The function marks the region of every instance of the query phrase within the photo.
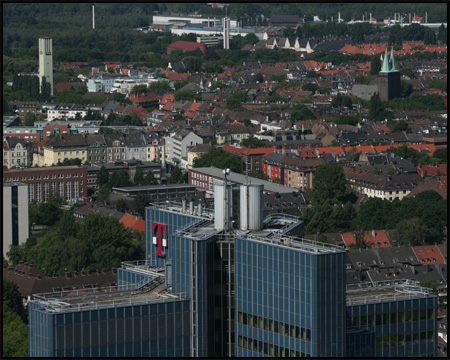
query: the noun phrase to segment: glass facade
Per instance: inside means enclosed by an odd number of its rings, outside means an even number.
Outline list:
[[[190,322],[189,300],[156,302],[147,304],[132,304],[128,306],[122,306],[57,313],[51,313],[44,310],[41,304],[31,301],[29,313],[30,337],[30,357],[145,357],[185,357],[190,356]]]
[[[418,298],[411,296],[404,299],[398,299],[394,301],[386,301],[379,303],[370,303],[350,305],[347,308],[347,325],[369,330],[374,332],[375,340],[375,351],[374,356],[379,357],[428,356],[437,356],[437,297],[433,296]]]
[[[146,266],[164,268],[166,285],[171,287],[170,293],[184,299],[167,298],[142,302],[131,300],[125,305],[113,304],[107,308],[72,311],[48,312],[38,300],[29,302],[30,356],[73,357],[97,356],[148,357],[223,357],[227,356],[248,357],[266,356],[287,357],[391,357],[437,355],[437,296],[413,293],[391,299],[377,297],[370,295],[358,303],[346,291],[345,251],[280,237],[271,239],[256,235],[217,232],[214,228],[214,220],[172,210],[168,207],[146,207]],[[124,267],[117,270],[117,283],[119,290],[150,281],[160,275],[148,271]]]
[[[345,356],[345,308],[345,252],[341,251],[320,252],[308,251],[269,242],[236,237],[235,246],[235,267],[236,295],[235,302],[238,319],[236,323],[236,331],[237,341],[236,356],[255,356],[250,352],[248,341],[252,340],[252,347],[259,348],[261,343],[263,354],[275,354],[275,350],[281,357],[286,351],[294,356],[298,354],[306,356]],[[242,335],[242,347],[238,344]],[[247,337],[247,348],[244,344]]]

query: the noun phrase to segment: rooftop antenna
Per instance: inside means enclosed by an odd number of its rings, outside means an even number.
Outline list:
[[[229,223],[228,218],[229,210],[229,206],[227,192],[227,175],[231,174],[230,173],[230,169],[228,168],[227,168],[223,170],[223,172],[225,181],[225,185],[224,198],[226,212],[225,213],[225,222],[224,227],[226,232],[228,232],[229,228],[228,227]]]
[[[246,155],[245,159],[246,163],[246,185],[248,185],[248,152],[246,152],[245,157]]]

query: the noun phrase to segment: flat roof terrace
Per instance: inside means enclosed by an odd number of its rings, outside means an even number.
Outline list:
[[[56,313],[60,313],[119,307],[142,304],[147,304],[157,302],[164,302],[183,299],[180,297],[172,294],[170,289],[165,287],[164,277],[157,277],[152,280],[141,288],[132,290],[118,291],[116,286],[112,287],[69,291],[63,292],[57,292],[33,295],[33,299],[39,302],[43,307],[45,312]]]
[[[428,289],[418,286],[412,280],[405,280],[402,284],[385,286],[374,286],[370,283],[364,284],[357,284],[353,286],[348,286],[346,291],[347,305],[353,305],[373,303],[402,300],[416,298],[422,298],[432,296]]]

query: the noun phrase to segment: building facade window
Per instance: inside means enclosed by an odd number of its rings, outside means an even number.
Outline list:
[[[69,181],[66,182],[66,187],[65,200],[71,200],[71,182]]]

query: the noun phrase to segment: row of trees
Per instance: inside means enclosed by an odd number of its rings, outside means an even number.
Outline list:
[[[35,76],[27,75],[22,75],[14,74],[13,79],[13,83],[12,87],[8,96],[9,101],[17,100],[24,101],[50,101],[51,97],[51,84],[47,82],[45,77],[42,77],[42,85],[39,84],[39,77]]]
[[[395,240],[402,245],[416,245],[441,243],[443,239],[443,232],[446,226],[447,218],[447,201],[434,191],[425,191],[412,198],[405,198],[401,200],[388,201],[377,198],[371,198],[361,205],[357,213],[352,203],[357,197],[349,188],[342,168],[336,164],[318,166],[313,183],[314,189],[311,193],[312,208],[308,208],[303,217],[306,226],[304,230],[306,234],[326,233],[354,231],[361,232],[369,230],[390,229],[396,229]]]
[[[2,354],[4,358],[15,357],[29,357],[29,332],[27,322],[27,317],[26,312],[22,304],[22,297],[16,284],[10,281],[3,281],[2,291],[3,307],[3,337]]]
[[[61,275],[66,271],[72,272],[84,270],[109,269],[120,266],[121,261],[144,259],[144,236],[139,232],[126,229],[117,219],[95,215],[90,215],[84,219],[82,223],[76,222],[71,211],[65,211],[57,222],[43,230],[38,234],[32,234],[24,244],[12,247],[9,253],[9,257],[12,263],[16,264],[20,261],[33,263],[36,268],[49,275],[55,273]]]

